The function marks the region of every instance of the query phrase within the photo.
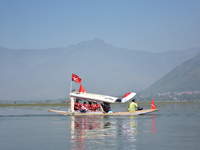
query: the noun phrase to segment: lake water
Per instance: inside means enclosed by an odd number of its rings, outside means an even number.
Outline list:
[[[68,149],[77,150],[100,149],[114,149],[146,150],[144,149],[153,150],[158,149],[167,150],[171,149],[172,150],[200,150],[200,103],[195,102],[193,103],[182,102],[180,103],[155,103],[156,107],[161,109],[158,111],[150,114],[135,116],[63,116],[54,114],[50,112],[46,111],[47,107],[31,106],[11,107],[0,107],[0,149],[3,150],[40,150],[38,149],[45,150],[45,149],[52,150],[70,150]],[[119,110],[122,111],[127,109],[127,104],[120,105],[116,104],[112,106],[113,111]],[[150,108],[150,103],[138,103],[146,109]],[[67,110],[67,108],[61,106],[59,107],[50,107],[53,109]]]

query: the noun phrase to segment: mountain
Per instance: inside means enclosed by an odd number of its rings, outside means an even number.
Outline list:
[[[103,94],[116,96],[125,94],[127,92],[132,91],[137,92],[143,90],[170,71],[185,61],[195,56],[200,50],[200,48],[196,48],[179,51],[173,51],[158,53],[153,53],[146,51],[139,51],[116,47],[107,43],[100,39],[96,39],[94,40],[81,42],[75,45],[71,45],[65,48],[56,48],[41,50],[22,49],[18,50],[0,47],[0,100],[31,100],[50,99],[67,98],[70,90],[71,78],[72,73],[76,74],[82,78],[82,83],[84,88],[87,92]],[[73,82],[73,86],[77,91],[79,88],[79,84]]]
[[[195,57],[189,60],[188,60],[179,66],[175,68],[170,72],[161,78],[145,90],[144,89],[143,93],[156,93],[175,92],[194,91],[200,91],[200,53],[198,53]]]

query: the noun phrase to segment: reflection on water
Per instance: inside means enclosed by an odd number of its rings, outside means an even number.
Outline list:
[[[123,120],[123,125],[122,123],[123,128],[122,128],[124,136],[125,139],[129,141],[134,141],[136,140],[136,136],[138,132],[137,129],[137,124],[138,126],[137,121],[137,120],[135,116],[129,116],[129,118],[125,120]]]
[[[135,116],[67,116],[63,116],[52,114],[46,111],[46,107],[41,108],[37,106],[31,107],[0,107],[0,150],[27,149],[31,150],[42,149],[54,150],[55,149],[71,149],[75,150],[78,149],[82,150],[87,149],[113,149],[128,150],[126,149],[135,150],[151,150],[160,149],[165,150],[174,149],[189,150],[187,149],[195,150],[199,150],[200,144],[199,140],[200,136],[199,128],[200,122],[200,102],[196,103],[159,103],[155,105],[161,109],[155,113]],[[120,110],[121,106],[115,105],[114,108]],[[61,108],[63,111],[65,108]]]
[[[155,125],[155,119],[156,115],[152,115],[152,136],[153,136],[155,132],[156,132],[154,127]]]
[[[137,129],[138,124],[137,121],[137,117],[135,116],[120,117],[106,116],[70,116],[70,132],[71,136],[70,136],[73,149],[82,149],[96,147],[107,148],[111,148],[111,146],[118,144],[120,145],[121,141],[121,140],[130,141],[136,141],[136,136],[138,132]],[[134,147],[133,144],[132,147]]]

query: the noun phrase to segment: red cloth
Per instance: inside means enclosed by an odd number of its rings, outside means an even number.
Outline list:
[[[90,109],[90,105],[88,104],[84,104],[87,109],[89,110]]]
[[[156,109],[156,107],[155,107],[153,99],[152,98],[151,105],[151,109]]]
[[[83,105],[82,103],[79,103],[79,104],[80,109]]]
[[[72,74],[72,81],[76,81],[74,82],[81,84],[81,80],[82,80],[80,77],[75,74]]]
[[[96,104],[92,104],[91,106],[91,110],[95,110],[96,108]]]
[[[82,93],[86,93],[85,89],[83,87],[81,83],[80,85],[79,92]]]
[[[96,108],[97,110],[100,106],[100,104],[96,104]]]

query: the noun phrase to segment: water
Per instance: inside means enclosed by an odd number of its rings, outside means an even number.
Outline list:
[[[160,149],[164,150],[175,149],[186,150],[190,149],[195,150],[200,150],[200,103],[154,103],[161,110],[150,114],[135,116],[60,116],[46,111],[47,107],[32,106],[12,107],[0,107],[0,150],[20,150],[24,149],[28,150],[43,149],[53,150],[57,149],[61,150],[66,149],[78,150],[97,149],[126,149],[137,150],[146,149],[151,150]],[[123,111],[127,108],[127,104],[121,105],[112,105],[113,110],[119,110]],[[141,103],[140,106],[142,106],[146,109],[149,108],[150,103]],[[67,110],[67,108],[61,106],[59,107],[51,107],[51,108],[63,110]]]

